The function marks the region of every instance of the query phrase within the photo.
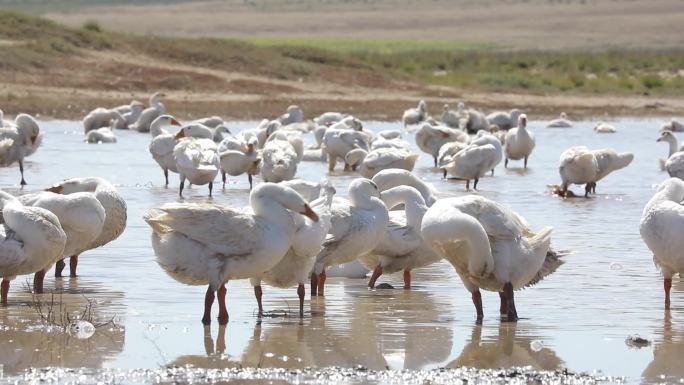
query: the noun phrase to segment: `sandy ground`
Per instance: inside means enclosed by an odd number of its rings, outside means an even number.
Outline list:
[[[645,1],[623,0],[477,0],[409,0],[319,1],[230,0],[226,1],[203,1],[171,5],[127,6],[99,6],[66,13],[50,13],[47,17],[67,24],[81,26],[86,20],[96,20],[108,29],[134,33],[182,36],[259,37],[347,37],[351,38],[444,40],[478,44],[498,44],[517,49],[603,49],[612,47],[631,48],[652,48],[681,47],[684,42],[684,34],[678,33],[676,28],[684,19],[684,5],[681,0],[653,0]]]

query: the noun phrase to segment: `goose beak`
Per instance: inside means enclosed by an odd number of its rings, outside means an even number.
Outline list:
[[[51,187],[45,190],[46,191],[55,193],[60,194],[62,193],[63,189],[64,188],[60,185],[56,185],[56,186]]]
[[[319,218],[318,216],[311,208],[308,204],[305,204],[304,209],[304,211],[299,213],[311,219],[312,221],[317,222],[318,222]]]
[[[184,130],[180,130],[175,136],[176,141],[177,140],[181,139],[185,137],[185,133]]]
[[[181,123],[177,120],[174,118],[172,118],[170,122],[170,125],[179,126],[181,126]]]
[[[662,141],[662,137],[660,137],[655,141],[658,142]]]

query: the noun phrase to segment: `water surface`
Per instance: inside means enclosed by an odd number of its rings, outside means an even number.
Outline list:
[[[477,193],[507,205],[525,217],[535,230],[547,225],[554,226],[553,243],[556,248],[573,250],[563,267],[535,287],[515,293],[521,320],[515,325],[502,324],[498,318],[499,298],[495,293],[483,292],[485,319],[482,326],[476,325],[471,298],[448,263],[440,263],[415,272],[413,290],[367,290],[365,280],[330,278],[325,298],[306,299],[304,319],[297,318],[297,290],[264,287],[264,308],[286,312],[292,316],[257,319],[253,290],[246,279],[227,284],[230,321],[226,327],[205,327],[200,323],[205,288],[186,286],[171,279],[157,266],[150,242],[150,231],[141,216],[145,209],[177,200],[177,175],[172,175],[170,188],[163,187],[163,174],[147,151],[150,135],[117,131],[118,144],[89,145],[82,142],[80,123],[65,121],[42,122],[46,136],[43,147],[26,163],[27,192],[42,189],[63,178],[94,175],[113,181],[127,200],[129,220],[125,233],[115,242],[84,254],[79,261],[79,278],[46,278],[46,288],[74,310],[91,300],[100,319],[116,316],[118,326],[100,328],[91,339],[81,340],[41,326],[40,317],[27,305],[32,299],[23,276],[13,282],[9,307],[0,308],[0,362],[5,377],[19,374],[30,367],[143,368],[191,365],[204,368],[363,366],[372,370],[452,367],[501,368],[520,366],[549,370],[564,369],[627,377],[630,383],[678,382],[684,375],[684,283],[674,280],[672,312],[663,312],[662,279],[637,231],[642,208],[666,174],[658,169],[658,159],[667,153],[667,145],[656,142],[658,121],[626,120],[616,122],[617,134],[595,134],[592,122],[584,122],[571,129],[545,129],[539,121],[530,124],[538,140],[526,171],[520,162],[512,162],[508,170],[499,165],[494,176],[481,179]],[[550,194],[546,185],[560,183],[557,168],[559,154],[573,144],[635,152],[634,163],[599,182],[597,196],[590,199],[561,199]],[[415,171],[446,195],[466,195],[464,181],[441,181],[441,174],[431,168],[432,159],[423,153]],[[216,185],[214,202],[245,206],[248,196],[247,177],[231,178],[225,190]],[[0,188],[19,194],[17,166],[1,169]],[[325,163],[301,163],[298,176],[316,181],[327,174]],[[185,190],[187,202],[207,201],[207,186],[197,186]],[[343,196],[354,175],[336,172],[330,179]],[[624,340],[635,333],[653,342],[648,348],[633,349]],[[395,123],[368,122],[367,127],[376,130],[400,127]],[[383,276],[379,282],[390,282],[401,288],[401,276]],[[253,121],[230,124],[234,131],[254,125]],[[405,137],[413,144],[412,134]]]

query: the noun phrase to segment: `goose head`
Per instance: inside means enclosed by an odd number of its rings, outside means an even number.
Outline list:
[[[450,108],[448,104],[444,104],[443,109],[444,112],[448,112]]]
[[[161,131],[162,127],[170,125],[177,126],[181,126],[181,123],[172,116],[167,114],[157,117],[150,125],[150,132]]]
[[[363,178],[358,178],[350,183],[348,191],[349,198],[353,206],[363,208],[368,207],[370,202],[374,198],[380,199],[380,192],[378,186],[370,180]]]
[[[186,126],[182,127],[180,131],[176,134],[175,138],[180,139],[184,137],[189,137],[209,139],[213,140],[214,135],[211,129],[199,123],[193,123]]]
[[[661,142],[674,143],[678,142],[672,131],[666,130],[662,131],[660,137],[655,141],[657,142]]]
[[[425,112],[426,110],[426,102],[424,100],[420,100],[418,104],[418,108],[421,112]]]
[[[518,127],[521,128],[526,128],[527,124],[527,115],[525,114],[521,114],[518,118]]]
[[[279,206],[283,208],[303,215],[315,222],[319,220],[318,216],[311,208],[304,198],[293,189],[286,186],[273,183],[262,183],[254,188],[250,194],[250,204],[257,215],[269,216],[278,214],[274,210]]]
[[[104,179],[97,177],[83,177],[81,178],[74,178],[65,180],[54,185],[46,190],[47,191],[59,194],[70,194],[78,192],[94,192],[101,184],[105,183],[109,184]]]
[[[567,118],[567,114],[565,112],[561,112],[560,115],[560,119],[566,120]]]

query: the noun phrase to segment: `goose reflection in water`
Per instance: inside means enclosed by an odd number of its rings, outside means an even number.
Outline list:
[[[684,358],[684,327],[681,326],[681,322],[675,322],[676,327],[673,327],[671,311],[664,311],[663,326],[659,337],[660,341],[654,341],[653,350],[653,359],[644,370],[642,374],[642,378],[644,382],[653,383],[660,383],[664,382],[673,383],[681,382],[684,377],[684,365],[682,365]]]
[[[470,341],[466,344],[458,358],[447,365],[448,368],[471,367],[482,369],[494,369],[529,366],[537,370],[553,370],[558,369],[563,365],[563,361],[559,358],[553,350],[542,345],[533,347],[533,342],[542,338],[525,334],[521,335],[526,331],[523,327],[513,324],[500,324],[498,328],[498,336],[488,339],[482,339],[482,325],[477,325],[473,327]]]

